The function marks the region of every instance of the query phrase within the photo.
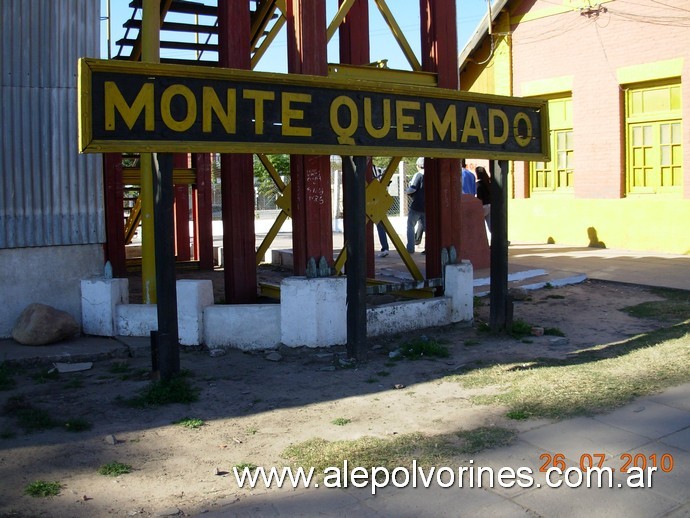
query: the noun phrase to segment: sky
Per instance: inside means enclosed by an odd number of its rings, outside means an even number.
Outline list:
[[[372,62],[387,59],[389,68],[407,70],[411,68],[393,37],[373,1],[370,1],[370,53]],[[101,58],[107,58],[107,3],[110,1],[111,19],[111,55],[116,56],[118,49],[114,42],[124,36],[123,23],[131,17],[133,11],[127,0],[101,0]],[[388,0],[387,4],[415,53],[419,59],[420,37],[418,3],[413,0]],[[473,33],[481,19],[487,11],[487,0],[457,0],[458,42],[459,53]],[[255,69],[260,71],[287,73],[285,30],[285,26]],[[333,63],[339,62],[337,36],[330,41],[328,48],[328,62]],[[326,0],[328,21],[332,18],[337,8],[337,0]],[[183,51],[169,51],[161,50],[161,57],[186,57]],[[200,22],[212,24],[214,20],[203,20]],[[130,49],[126,48],[123,53],[128,54]],[[141,19],[141,10],[136,16]]]

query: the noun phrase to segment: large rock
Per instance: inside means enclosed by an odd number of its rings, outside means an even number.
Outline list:
[[[78,324],[70,314],[47,305],[38,303],[31,303],[21,314],[12,332],[12,337],[18,342],[25,345],[47,345],[71,337],[78,333],[80,329]]]

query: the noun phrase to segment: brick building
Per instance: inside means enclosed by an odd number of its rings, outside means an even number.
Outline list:
[[[514,242],[549,242],[690,254],[690,172],[686,166],[690,153],[690,1],[660,2],[653,0],[603,0],[596,4],[587,0],[498,0],[478,27],[472,39],[460,55],[460,88],[467,91],[548,99],[552,161],[547,163],[512,162],[510,167],[509,238]]]

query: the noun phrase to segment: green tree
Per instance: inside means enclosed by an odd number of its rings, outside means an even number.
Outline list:
[[[273,180],[264,166],[259,159],[257,155],[254,155],[253,162],[253,168],[255,180],[258,191],[261,195],[269,197],[278,195],[279,191]],[[290,175],[290,156],[286,154],[280,154],[276,155],[268,155],[269,160],[280,176],[285,177]],[[289,183],[289,179],[285,179],[285,183]]]

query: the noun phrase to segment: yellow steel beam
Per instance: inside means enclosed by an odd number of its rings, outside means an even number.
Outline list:
[[[154,218],[153,209],[153,178],[152,155],[148,153],[142,153],[140,163],[141,176],[140,183],[142,242],[142,299],[145,304],[153,304],[157,302],[155,254]],[[162,21],[160,0],[143,0],[142,24],[140,34],[142,61],[156,63],[160,62],[160,28]],[[164,6],[170,3],[166,0]]]
[[[424,278],[421,272],[402,242],[387,216],[385,216],[381,221],[384,225],[386,232],[393,243],[398,253],[414,279],[421,282]]]
[[[281,210],[274,223],[257,250],[256,257],[256,264],[259,265],[262,261],[267,251],[284,223],[291,214],[291,188],[290,183],[286,185],[273,165],[266,154],[257,154],[257,156],[273,180],[280,193],[275,203]]]
[[[125,223],[125,244],[130,244],[137,228],[141,220],[141,198],[137,197],[134,205],[131,210],[127,220]]]
[[[408,61],[414,71],[421,71],[422,68],[410,45],[399,26],[388,6],[385,0],[374,0],[378,8],[389,27],[393,35]]]
[[[266,154],[257,154],[257,156],[271,177],[277,187],[282,194],[286,187],[286,186],[279,174],[271,162]]]
[[[266,253],[285,221],[289,218],[287,214],[284,210],[281,210],[266,236],[265,236],[257,250],[256,257],[256,262],[257,266],[262,263]]]
[[[339,7],[338,11],[329,25],[327,29],[327,42],[329,42],[334,35],[338,27],[343,21],[351,8],[354,4],[356,0],[345,0]]]
[[[373,81],[397,84],[414,85],[432,87],[438,86],[437,74],[429,72],[417,71],[416,72],[390,69],[367,65],[363,66],[340,64],[329,64],[328,69],[328,77],[338,79],[348,79]]]
[[[278,286],[266,283],[259,283],[259,290],[261,295],[268,297],[273,299],[280,300],[280,287]]]

